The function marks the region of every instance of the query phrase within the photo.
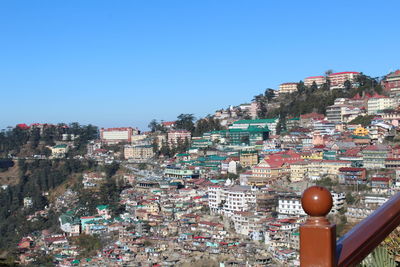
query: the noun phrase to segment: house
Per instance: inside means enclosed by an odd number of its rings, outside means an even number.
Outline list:
[[[254,150],[244,150],[240,151],[240,165],[244,168],[248,167],[252,167],[257,164],[258,164],[258,152]]]
[[[111,217],[111,212],[109,206],[110,205],[98,205],[96,208],[98,215],[103,217],[105,219],[110,219]]]
[[[60,225],[60,229],[68,234],[68,235],[75,236],[80,234],[80,222],[79,218],[75,218],[71,212],[66,212],[68,213],[61,214],[59,218]]]
[[[57,158],[64,157],[69,150],[69,146],[66,144],[60,144],[52,147],[48,147],[50,148],[52,157]]]
[[[302,161],[301,155],[290,150],[288,151],[280,152],[268,155],[258,164],[252,168],[252,175],[248,182],[251,185],[261,186],[272,183],[278,179],[290,175],[290,164]]]
[[[365,184],[367,180],[366,179],[366,169],[364,168],[346,167],[343,167],[339,168],[339,182],[346,184]]]
[[[366,147],[362,150],[363,160],[363,164],[365,168],[385,168],[385,161],[388,156],[389,152],[389,147],[382,145],[371,145]]]

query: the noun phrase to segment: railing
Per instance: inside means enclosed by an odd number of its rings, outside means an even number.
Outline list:
[[[325,216],[329,213],[333,203],[331,193],[326,189],[319,186],[313,186],[304,191],[302,198],[302,207],[309,216],[306,222],[300,226],[300,260],[301,266],[319,266],[323,267],[344,266],[354,266],[358,264],[369,254],[395,229],[400,225],[400,193],[397,194],[352,229],[339,240],[336,243],[336,226],[328,221]]]

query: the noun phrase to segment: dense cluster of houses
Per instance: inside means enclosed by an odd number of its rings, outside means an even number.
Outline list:
[[[87,216],[79,216],[79,209],[85,207],[72,207],[78,197],[71,188],[55,201],[56,210],[60,211],[58,233],[38,233],[24,237],[18,245],[21,252],[21,263],[30,263],[37,253],[52,255],[54,262],[61,266],[125,265],[130,266],[173,266],[209,260],[222,266],[265,266],[272,263],[288,266],[298,266],[299,234],[298,226],[305,221],[306,215],[301,206],[301,193],[309,186],[316,183],[329,185],[332,190],[333,206],[329,215],[333,218],[346,216],[347,221],[356,222],[366,217],[400,189],[400,145],[395,143],[399,133],[400,110],[397,95],[389,97],[377,94],[359,94],[352,98],[339,98],[327,109],[326,114],[311,113],[287,119],[285,131],[278,134],[279,118],[257,119],[257,104],[245,104],[238,107],[217,111],[214,117],[220,120],[225,130],[207,132],[194,138],[188,130],[176,129],[176,122],[162,122],[166,132],[144,133],[130,127],[102,129],[101,139],[89,143],[86,157],[105,164],[118,160],[125,168],[123,178],[127,185],[118,197],[124,212],[116,214],[108,202],[96,207],[96,212]],[[104,247],[89,258],[82,258],[73,238],[83,234],[100,237]],[[89,172],[83,174],[82,183],[84,190],[98,191],[106,179],[105,173]],[[174,146],[184,141],[189,143],[189,149],[170,158],[163,157],[157,158],[155,153],[163,144]],[[356,82],[357,72],[331,73],[330,78],[336,87],[341,88],[344,81]],[[386,87],[396,93],[396,79],[400,74],[396,72],[388,76]],[[307,84],[320,86],[327,80],[323,75],[306,78]],[[55,158],[67,153],[65,145],[57,145],[51,149]],[[361,116],[370,118],[368,123],[350,123]],[[295,90],[292,83],[282,84],[283,92]],[[150,164],[150,170],[139,170],[135,164]]]

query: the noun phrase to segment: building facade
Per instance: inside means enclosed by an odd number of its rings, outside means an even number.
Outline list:
[[[326,77],[324,76],[311,76],[313,77],[308,77],[304,79],[304,85],[309,87],[315,82],[318,87],[319,87],[326,83]]]
[[[149,145],[143,145],[139,146],[125,146],[124,149],[124,155],[125,159],[126,159],[147,160],[154,157],[154,153],[153,146]]]
[[[257,190],[249,186],[238,186],[236,185],[231,187],[211,186],[208,189],[209,202],[209,206],[211,213],[215,213],[230,217],[236,212],[239,212],[251,210],[255,210],[257,201]]]
[[[298,83],[288,82],[290,83],[284,83],[280,84],[279,89],[279,94],[285,94],[292,93],[297,91],[297,87]]]
[[[182,143],[183,142],[187,139],[190,140],[191,138],[191,132],[190,132],[186,130],[174,130],[168,132],[167,140],[170,145],[175,144],[177,144],[180,139]]]
[[[330,83],[331,89],[341,89],[345,87],[344,85],[346,81],[348,81],[352,84],[355,84],[357,77],[361,74],[358,72],[349,71],[347,72],[343,72],[333,73],[328,76]]]
[[[134,135],[136,135],[140,132],[138,130],[131,127],[122,127],[118,128],[102,128],[100,131],[100,136],[102,143],[109,145],[113,144],[124,143],[131,143],[133,134]]]

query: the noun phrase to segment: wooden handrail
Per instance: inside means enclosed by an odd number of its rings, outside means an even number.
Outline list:
[[[394,196],[348,232],[337,242],[337,266],[353,266],[359,263],[369,254],[394,230],[400,225],[400,193],[398,193]]]
[[[359,263],[369,254],[395,229],[400,225],[400,193],[397,194],[352,229],[339,240],[335,243],[336,228],[325,217],[329,212],[332,206],[332,197],[328,190],[322,187],[317,186],[313,186],[304,191],[302,198],[302,204],[303,208],[309,217],[305,223],[300,226],[300,262],[301,266],[324,266],[328,267],[335,266],[354,266]]]

